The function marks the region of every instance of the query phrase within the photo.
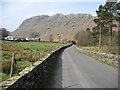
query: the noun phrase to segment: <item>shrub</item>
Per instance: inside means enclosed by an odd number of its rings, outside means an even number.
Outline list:
[[[71,41],[73,42],[71,43],[75,45],[77,43],[75,41]]]
[[[31,62],[33,61],[33,55],[32,54],[28,54],[27,56],[26,54],[26,59]]]
[[[115,54],[117,55],[118,53],[119,55],[118,48],[117,46],[112,46],[109,48],[108,46],[107,49],[108,53]]]
[[[23,49],[25,50],[31,50],[27,47],[25,48]]]
[[[2,73],[9,74],[10,74],[11,64],[11,60],[8,60],[3,63],[2,64]],[[12,73],[15,73],[17,68],[16,68],[14,64],[13,69],[14,72]]]
[[[91,33],[87,31],[81,31],[77,32],[75,36],[74,37],[74,38],[77,42],[77,46],[87,46],[92,45],[92,40]]]
[[[10,59],[11,58],[11,54],[9,53],[2,53],[2,56],[7,59]]]
[[[10,73],[11,61],[9,60],[3,63],[2,64],[2,72],[8,74]]]
[[[14,51],[15,50],[12,46],[11,44],[4,44],[6,43],[2,44],[2,48],[1,49],[5,51]]]
[[[20,61],[22,59],[22,55],[18,53],[15,54],[15,59]]]

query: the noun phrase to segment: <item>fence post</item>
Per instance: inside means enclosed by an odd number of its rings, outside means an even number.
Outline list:
[[[35,61],[37,61],[37,51],[35,49]]]
[[[31,62],[33,58],[31,53],[30,52],[30,56]]]
[[[33,51],[32,49],[30,53],[30,58],[31,60],[30,61],[32,62],[32,66],[34,62],[35,57],[34,59],[34,54],[32,53]]]
[[[15,69],[17,74],[18,74],[18,67],[16,58],[15,58],[17,53],[14,53],[14,61],[13,65],[15,65]],[[20,55],[21,55],[21,54],[20,53]]]
[[[43,56],[44,58],[45,54],[43,51]]]
[[[15,53],[12,54],[11,64],[10,77],[14,76],[13,75],[14,63],[14,61]]]
[[[38,52],[38,60],[40,60],[41,56],[40,52],[39,54]]]

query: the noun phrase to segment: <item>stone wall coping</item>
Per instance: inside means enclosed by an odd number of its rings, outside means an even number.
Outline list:
[[[2,86],[3,88],[5,84],[5,87],[8,86],[12,85],[14,83],[20,78],[31,71],[37,66],[43,62],[45,60],[53,53],[60,49],[62,47],[59,48],[55,50],[53,50],[51,54],[47,54],[44,58],[42,58],[38,61],[34,62],[32,66],[32,64],[24,69],[20,72],[19,71],[19,75],[14,76],[0,83],[0,88]]]

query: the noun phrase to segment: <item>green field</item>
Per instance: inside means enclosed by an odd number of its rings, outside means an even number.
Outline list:
[[[2,49],[1,53],[3,54],[1,54],[2,60],[2,74],[3,72],[2,77],[3,81],[9,78],[10,68],[11,60],[13,52],[14,54],[15,52],[15,56],[14,58],[17,62],[17,66],[18,70],[17,68],[18,72],[19,72],[25,68],[26,67],[38,60],[39,60],[44,57],[49,53],[49,54],[53,52],[52,51],[57,49],[58,48],[63,47],[61,46],[66,46],[67,44],[58,43],[46,42],[21,42],[7,41],[3,41],[2,43],[2,47],[0,47],[1,51]],[[17,72],[13,73],[16,74],[16,73]]]

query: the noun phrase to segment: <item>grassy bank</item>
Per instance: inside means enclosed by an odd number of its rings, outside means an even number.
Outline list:
[[[120,54],[118,51],[118,50],[120,47],[116,46],[111,46],[110,48],[107,46],[103,46],[100,48],[93,46],[88,46],[84,47],[79,47],[86,50],[89,50],[103,53],[112,54],[116,55]]]
[[[78,51],[79,49],[80,48],[84,50],[86,50],[93,51],[103,53],[117,55],[115,56],[120,55],[120,53],[116,52],[118,51],[118,47],[111,47],[111,49],[110,49],[107,47],[103,47],[99,49],[98,47],[81,47],[77,47]],[[104,60],[104,61],[99,59],[99,57],[91,55],[88,53],[83,52],[83,54],[84,54],[91,57],[100,62],[104,63],[113,67],[118,68],[120,69],[119,65],[117,66],[112,63],[111,63],[106,60]],[[118,61],[118,63],[119,63],[119,62]]]
[[[68,44],[57,43],[47,42],[21,42],[7,41],[3,41],[2,43],[2,47],[0,47],[0,48],[2,51],[1,50],[2,64],[2,79],[5,80],[9,78],[10,68],[11,60],[13,52],[14,54],[15,52],[15,57],[14,57],[17,62],[17,71],[15,66],[15,70],[14,74],[16,74],[16,71],[20,72],[22,70],[26,67],[33,63],[34,62],[36,61],[34,60],[40,60],[40,58],[42,58],[48,54],[48,53],[50,54],[53,50],[57,50],[56,49],[66,45]]]

